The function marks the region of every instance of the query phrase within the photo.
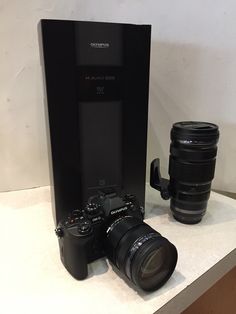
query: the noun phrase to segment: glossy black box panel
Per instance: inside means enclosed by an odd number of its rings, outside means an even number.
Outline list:
[[[150,42],[151,25],[139,25],[108,23],[49,20],[41,20],[39,24],[39,38],[41,54],[41,62],[44,70],[45,88],[47,102],[46,111],[50,136],[49,141],[51,168],[51,176],[54,195],[54,217],[56,223],[67,215],[70,211],[83,206],[91,195],[96,194],[98,189],[113,188],[118,192],[135,194],[141,205],[144,205],[145,195],[146,151],[147,133]]]

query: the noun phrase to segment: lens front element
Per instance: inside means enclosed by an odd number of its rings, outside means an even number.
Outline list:
[[[151,253],[146,259],[143,263],[140,270],[140,277],[143,279],[147,279],[154,276],[157,272],[159,272],[164,263],[163,250],[165,249],[161,248],[159,248],[151,252]]]

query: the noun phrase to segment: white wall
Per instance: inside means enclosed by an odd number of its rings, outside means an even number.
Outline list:
[[[183,120],[208,120],[219,124],[221,132],[216,177],[214,183],[215,188],[236,192],[236,139],[236,105],[236,2],[232,0],[120,0],[76,0],[64,1],[54,0],[20,0],[0,0],[0,147],[0,190],[10,190],[49,184],[45,125],[43,107],[43,91],[39,57],[36,25],[40,18],[55,18],[140,23],[152,23],[152,42],[150,96],[150,115],[148,160],[157,156],[161,156],[164,173],[166,173],[169,142],[169,131],[173,122]]]

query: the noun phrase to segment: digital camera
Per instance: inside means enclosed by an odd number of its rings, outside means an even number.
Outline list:
[[[135,284],[142,289],[146,291],[150,291],[155,290],[164,284],[172,274],[175,268],[177,260],[177,251],[174,245],[144,222],[144,208],[139,206],[139,202],[134,195],[127,194],[123,196],[119,196],[115,191],[110,190],[101,192],[89,199],[87,205],[82,209],[74,210],[67,218],[59,223],[56,229],[56,233],[59,239],[60,254],[62,262],[71,275],[77,279],[81,280],[86,278],[88,274],[88,264],[102,257],[107,256],[110,261]]]

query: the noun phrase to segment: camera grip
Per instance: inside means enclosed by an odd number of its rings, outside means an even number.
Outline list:
[[[64,250],[63,254],[64,256],[64,260],[63,262],[66,268],[72,276],[76,279],[81,280],[85,279],[88,275],[88,268],[87,263],[88,265],[87,256],[87,251],[86,247],[91,241],[90,237],[86,237],[84,238],[76,239],[71,239],[65,238],[64,241]]]

